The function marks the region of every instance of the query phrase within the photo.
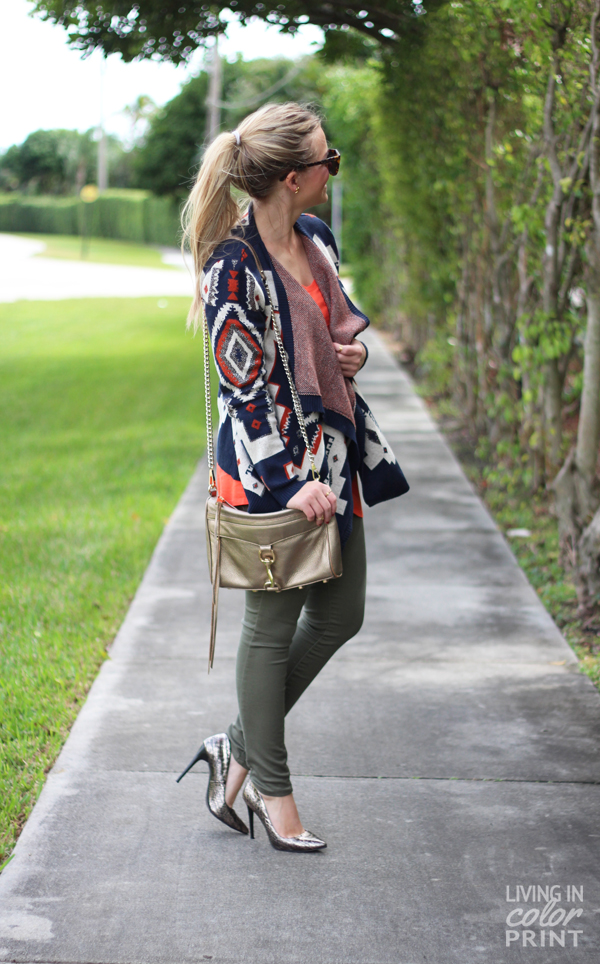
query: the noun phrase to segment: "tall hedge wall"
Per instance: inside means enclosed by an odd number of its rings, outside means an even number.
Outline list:
[[[94,236],[171,246],[179,243],[179,220],[177,204],[166,197],[157,197],[146,191],[121,189],[106,190],[95,202],[87,205],[88,231]],[[78,198],[30,197],[12,193],[0,196],[0,231],[11,232],[55,234],[80,234],[84,204]]]

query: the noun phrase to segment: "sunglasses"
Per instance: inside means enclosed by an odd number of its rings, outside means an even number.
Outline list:
[[[329,149],[325,158],[320,160],[303,165],[299,170],[313,166],[317,166],[323,164],[327,166],[329,172],[332,176],[336,176],[339,171],[341,156],[339,151],[335,149]],[[287,176],[288,172],[279,178],[282,182]]]

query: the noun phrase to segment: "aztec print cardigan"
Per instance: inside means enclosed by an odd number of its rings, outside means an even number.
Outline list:
[[[241,238],[247,239],[257,255],[269,287],[270,300],[277,317],[293,375],[295,342],[286,291],[256,228],[251,206],[232,238],[220,244],[206,264],[202,280],[202,294],[219,380],[219,408],[220,422],[216,451],[216,478],[219,497],[233,505],[247,505],[249,513],[279,512],[312,476],[310,464],[293,406],[292,396],[269,319],[271,310],[254,256]],[[337,498],[336,516],[343,545],[352,531],[353,510],[352,477],[359,472],[364,500],[369,506],[402,495],[410,489],[402,471],[365,401],[356,393],[354,422],[324,407],[320,395],[299,395],[310,445],[321,480],[329,485]],[[302,214],[294,227],[315,244],[338,276],[339,258],[333,234],[325,223],[312,215]],[[367,326],[369,321],[351,302],[337,279],[349,310]]]

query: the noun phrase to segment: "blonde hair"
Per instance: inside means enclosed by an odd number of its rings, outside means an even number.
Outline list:
[[[182,250],[188,245],[193,257],[195,273],[194,299],[188,315],[188,327],[197,328],[201,310],[202,297],[200,288],[203,268],[219,243],[227,238],[242,215],[241,205],[232,195],[232,186],[254,199],[268,197],[278,179],[283,180],[288,173],[301,168],[312,160],[312,148],[306,139],[321,126],[321,118],[312,107],[291,102],[282,104],[267,104],[244,119],[235,132],[225,132],[216,137],[206,150],[194,185],[182,212]]]

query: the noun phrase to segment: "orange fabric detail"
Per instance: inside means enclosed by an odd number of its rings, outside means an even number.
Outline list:
[[[356,473],[352,478],[353,507],[354,505],[353,514],[358,517],[363,518],[363,512],[357,478]]]
[[[313,280],[310,286],[302,286],[312,297],[320,309],[328,326],[330,323],[330,316],[329,309],[319,286],[316,280]]]
[[[216,478],[219,501],[225,502],[234,507],[248,505],[248,500],[244,491],[241,481],[237,480],[232,477],[217,465],[216,470]]]

